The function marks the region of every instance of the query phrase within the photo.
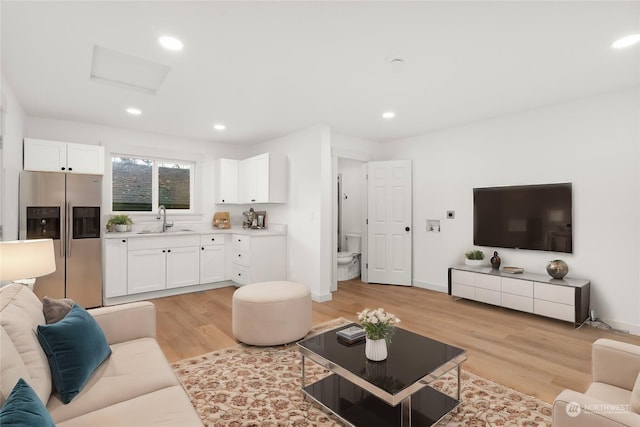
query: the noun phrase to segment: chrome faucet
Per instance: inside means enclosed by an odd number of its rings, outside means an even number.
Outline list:
[[[169,223],[167,223],[166,218],[166,209],[164,205],[160,205],[157,217],[158,221],[161,217],[162,216],[163,223],[162,228],[162,232],[166,232],[167,228],[169,228],[173,226],[173,222]]]

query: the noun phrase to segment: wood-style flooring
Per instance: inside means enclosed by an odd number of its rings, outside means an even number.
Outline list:
[[[455,300],[445,294],[414,287],[366,284],[356,280],[340,282],[331,302],[313,303],[313,324],[341,317],[355,321],[357,312],[367,307],[372,308],[382,307],[401,318],[400,327],[466,349],[469,357],[463,365],[463,369],[551,403],[556,395],[565,388],[584,391],[591,382],[591,343],[602,337],[640,345],[640,337],[621,334],[587,325],[577,330],[569,323],[466,300]],[[152,300],[157,306],[157,338],[167,358],[171,362],[230,346],[237,343],[232,334],[231,307],[234,286],[219,289]]]

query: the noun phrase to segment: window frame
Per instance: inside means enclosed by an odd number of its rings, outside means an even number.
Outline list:
[[[178,164],[189,168],[189,209],[167,209],[167,213],[180,214],[192,214],[196,213],[196,184],[195,186],[196,176],[197,162],[193,160],[151,156],[140,154],[126,154],[122,152],[112,152],[109,157],[110,173],[109,192],[110,196],[109,205],[111,213],[125,213],[131,215],[135,215],[156,214],[159,206],[159,169],[161,164]],[[127,158],[131,158],[143,160],[148,160],[152,162],[152,182],[151,187],[152,193],[151,210],[147,211],[135,211],[121,210],[117,211],[113,210],[113,157]]]

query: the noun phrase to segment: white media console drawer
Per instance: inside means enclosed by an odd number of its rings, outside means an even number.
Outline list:
[[[561,320],[573,322],[577,326],[587,319],[589,314],[590,290],[590,284],[589,280],[573,279],[553,279],[548,276],[538,274],[524,273],[515,275],[503,272],[486,267],[476,267],[460,266],[449,268],[449,294],[455,297],[468,299]]]

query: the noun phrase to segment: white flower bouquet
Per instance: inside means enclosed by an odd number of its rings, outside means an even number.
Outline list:
[[[372,310],[367,308],[357,314],[361,325],[365,330],[367,337],[372,340],[385,339],[389,344],[394,331],[395,325],[401,321],[393,314],[385,312],[384,308],[379,308]]]

